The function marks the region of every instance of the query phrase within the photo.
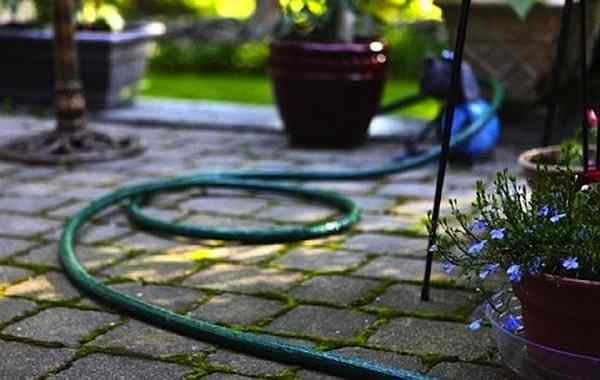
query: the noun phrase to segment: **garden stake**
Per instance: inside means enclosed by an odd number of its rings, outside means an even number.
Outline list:
[[[435,194],[432,215],[432,230],[429,237],[426,261],[421,297],[422,301],[430,301],[430,292],[429,290],[437,226],[439,219],[439,214],[446,170],[448,158],[450,151],[450,142],[455,109],[456,104],[458,100],[459,83],[461,71],[464,47],[467,34],[467,30],[470,7],[471,0],[462,0],[459,22],[456,38],[456,44],[452,64],[452,69],[451,82],[444,119],[444,126],[441,150],[441,155],[439,160]]]
[[[562,11],[561,18],[561,23],[558,42],[557,51],[554,63],[550,90],[548,95],[547,106],[547,111],[544,131],[542,139],[542,146],[545,147],[551,143],[553,130],[557,111],[557,99],[558,91],[560,86],[561,72],[564,64],[571,21],[572,16],[573,0],[565,0],[565,4]]]
[[[587,114],[589,109],[588,82],[587,53],[586,31],[587,1],[585,0],[580,0],[580,49],[581,71],[581,87],[582,97],[581,101],[582,125],[583,153],[582,151],[583,167],[584,173],[587,173],[589,166],[589,128]],[[596,158],[593,170],[598,170],[598,164],[600,160],[600,150],[596,149]]]

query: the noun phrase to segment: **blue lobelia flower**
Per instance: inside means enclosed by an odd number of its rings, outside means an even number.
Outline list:
[[[508,268],[506,272],[508,275],[511,282],[520,282],[522,278],[522,275],[521,266],[516,264],[513,264]]]
[[[561,219],[565,217],[567,215],[564,213],[560,214],[557,214],[551,217],[550,220],[553,223],[558,223]]]
[[[471,331],[476,331],[480,329],[481,327],[481,319],[478,319],[473,321],[468,325],[468,329]]]
[[[475,243],[469,247],[468,252],[468,254],[473,255],[478,254],[484,249],[486,244],[487,244],[487,240],[482,240],[481,242]]]
[[[479,274],[480,279],[484,279],[489,275],[498,271],[500,267],[500,265],[496,263],[492,263],[494,264],[486,264],[483,268]]]
[[[512,314],[509,314],[507,318],[505,320],[503,324],[504,329],[505,329],[510,332],[515,332],[521,328],[522,326],[522,322]]]
[[[474,235],[479,236],[485,233],[488,226],[487,222],[483,219],[479,218],[477,218],[472,224],[470,227],[470,230]]]
[[[529,274],[533,276],[535,276],[541,273],[542,259],[541,257],[535,257],[532,261],[529,267]]]
[[[562,265],[565,269],[570,270],[576,269],[580,266],[576,257],[568,257],[562,261]]]
[[[496,240],[500,240],[504,239],[505,235],[505,228],[502,228],[498,229],[494,229],[490,231],[490,235],[491,239]]]
[[[444,262],[442,265],[442,269],[444,273],[449,274],[451,274],[454,270],[456,266],[453,264],[449,262]]]
[[[544,217],[552,216],[554,213],[551,207],[547,206],[543,206],[538,209],[538,215]]]

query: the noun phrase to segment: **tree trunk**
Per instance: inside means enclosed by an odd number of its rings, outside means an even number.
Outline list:
[[[252,22],[254,26],[254,31],[257,37],[263,36],[271,32],[280,15],[279,2],[278,0],[256,0],[256,9],[252,18]]]
[[[80,130],[85,127],[85,114],[86,106],[78,71],[78,65],[77,48],[74,36],[75,32],[75,25],[73,21],[74,7],[73,0],[54,0],[54,7],[55,69],[55,83],[57,131],[63,133],[71,133]]]

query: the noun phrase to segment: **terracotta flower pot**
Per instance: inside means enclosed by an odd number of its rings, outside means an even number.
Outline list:
[[[572,353],[586,355],[600,358],[600,282],[586,281],[547,275],[543,275],[533,278],[525,278],[522,282],[513,284],[513,288],[522,305],[522,313],[524,329],[527,338],[538,344]]]
[[[543,166],[547,175],[552,175],[559,172],[560,169],[564,170],[566,167],[559,164],[560,152],[560,146],[557,145],[540,148],[536,148],[525,151],[518,157],[518,163],[523,173],[529,181],[530,183],[534,183],[539,174],[537,170],[538,165]],[[579,174],[583,172],[582,166],[571,167],[571,169],[574,173]],[[590,157],[592,157],[595,152],[595,148],[590,149]]]
[[[378,108],[382,94],[387,63],[386,48],[382,42],[323,43],[276,41],[271,44],[271,54],[270,63],[275,99],[287,133],[292,144],[314,147],[346,147],[358,145],[366,139],[369,125]]]

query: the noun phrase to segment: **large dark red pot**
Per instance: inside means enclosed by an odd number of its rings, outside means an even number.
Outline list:
[[[346,147],[358,145],[366,139],[369,125],[378,108],[381,99],[386,71],[387,58],[385,45],[379,41],[346,43],[319,43],[276,41],[271,44],[271,56],[270,63],[275,99],[286,130],[292,144],[315,147],[321,146],[338,147]]]
[[[545,346],[573,353],[586,355],[600,358],[600,282],[586,281],[545,275],[532,278],[526,278],[520,283],[513,284],[513,288],[522,305],[522,314],[525,333],[528,339]]]

